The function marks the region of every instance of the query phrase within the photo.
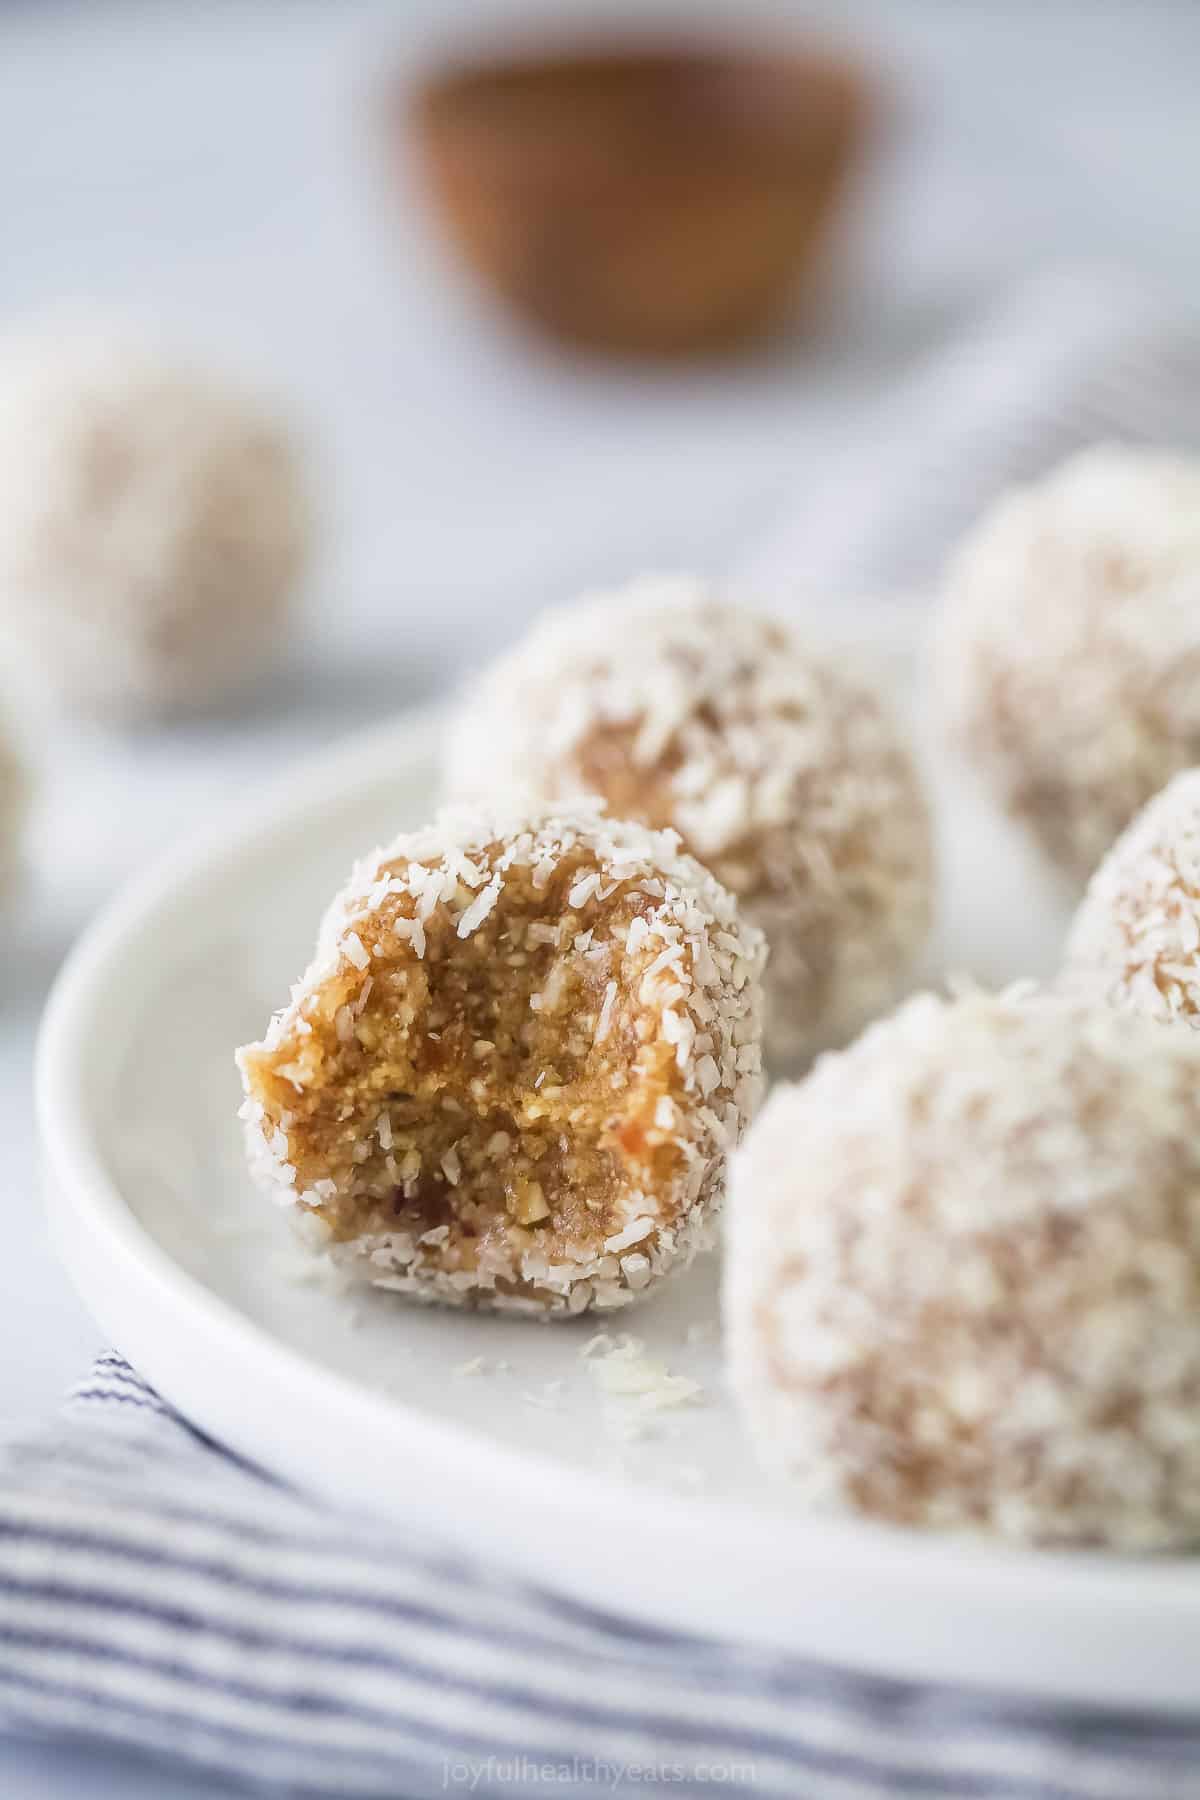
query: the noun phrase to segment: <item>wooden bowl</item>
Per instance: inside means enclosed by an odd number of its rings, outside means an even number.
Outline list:
[[[444,225],[469,264],[516,312],[562,341],[603,350],[660,354],[703,352],[736,345],[767,329],[813,272],[845,178],[864,134],[868,95],[859,72],[831,56],[794,50],[774,54],[703,47],[586,48],[460,65],[434,75],[406,101],[412,127]]]

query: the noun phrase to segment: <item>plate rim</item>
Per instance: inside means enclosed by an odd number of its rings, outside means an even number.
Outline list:
[[[482,1451],[495,1504],[521,1500],[577,1519],[601,1508],[615,1540],[632,1530],[700,1567],[705,1545],[738,1543],[759,1577],[744,1618],[694,1599],[673,1608],[660,1580],[644,1610],[634,1592],[609,1600],[610,1608],[662,1624],[665,1598],[671,1627],[821,1657],[817,1624],[838,1647],[829,1660],[879,1674],[1095,1703],[1171,1711],[1200,1709],[1200,1675],[1189,1684],[1163,1660],[1152,1690],[1110,1642],[1124,1634],[1143,1643],[1159,1627],[1174,1658],[1185,1644],[1200,1649],[1200,1557],[1137,1558],[1093,1551],[1029,1550],[980,1539],[928,1534],[846,1517],[788,1516],[739,1499],[668,1493],[497,1442],[402,1399],[378,1394],[293,1349],[180,1266],[138,1218],[109,1169],[88,1108],[89,1050],[102,996],[139,935],[199,880],[232,876],[239,862],[378,782],[380,761],[397,768],[438,731],[442,708],[433,705],[368,728],[310,755],[247,793],[229,812],[192,831],[118,891],[68,952],[45,1007],[35,1058],[35,1102],[55,1245],[87,1309],[172,1405],[250,1460],[346,1506],[346,1484],[307,1457],[282,1419],[273,1422],[258,1390],[246,1397],[244,1375],[344,1421],[404,1436],[413,1464],[430,1473],[439,1492],[478,1482]],[[1110,1643],[1100,1662],[1030,1678],[1015,1656],[1010,1674],[989,1671],[985,1659],[963,1653],[947,1626],[964,1583],[995,1629],[1013,1635],[1012,1609],[1026,1607],[1041,1626],[1056,1618],[1080,1646],[1095,1644],[1098,1626]],[[849,1641],[836,1628],[830,1570],[839,1569],[860,1601],[869,1592],[880,1609],[924,1591],[932,1612],[910,1659]],[[783,1566],[824,1596],[819,1620],[804,1626],[761,1586]],[[518,1572],[546,1576],[530,1533],[507,1544]],[[595,1581],[564,1576],[560,1558],[552,1580],[596,1604]],[[414,1506],[378,1507],[364,1509],[413,1520]],[[232,1371],[246,1411],[230,1406]],[[529,1329],[570,1329],[554,1320]]]

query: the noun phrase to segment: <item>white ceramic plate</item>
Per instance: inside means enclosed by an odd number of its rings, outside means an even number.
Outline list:
[[[107,911],[70,957],[49,1007],[40,1051],[39,1100],[53,1229],[67,1267],[102,1327],[168,1399],[214,1436],[317,1491],[441,1532],[583,1599],[663,1625],[736,1637],[879,1672],[1168,1709],[1200,1704],[1200,1563],[1012,1552],[991,1545],[804,1518],[757,1474],[722,1386],[713,1266],[700,1266],[609,1328],[633,1330],[664,1365],[703,1384],[704,1402],[662,1415],[658,1436],[621,1442],[622,1410],[607,1412],[582,1347],[598,1326],[589,1320],[544,1325],[414,1308],[387,1294],[348,1297],[310,1280],[282,1215],[250,1188],[242,1168],[231,1048],[257,1033],[307,959],[320,910],[356,855],[432,810],[436,721],[416,716],[326,755],[153,870]],[[933,964],[995,980],[1054,968],[1065,917],[1062,901],[1012,834],[970,796],[938,784],[945,853],[943,919]]]

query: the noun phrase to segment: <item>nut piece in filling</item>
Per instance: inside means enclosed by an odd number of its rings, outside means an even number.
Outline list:
[[[1001,805],[1027,827],[1051,859],[1081,885],[1137,811],[1176,773],[1200,760],[1200,459],[1110,445],[1074,456],[1044,480],[1003,497],[972,530],[950,566],[935,640],[935,687],[949,736],[976,766]]]
[[[508,784],[543,800],[581,791],[601,794],[612,813],[678,831],[688,849],[711,869],[768,937],[767,1052],[777,1062],[794,1064],[829,1042],[843,1041],[894,998],[928,933],[934,888],[930,818],[912,758],[885,704],[867,682],[801,647],[784,626],[716,599],[696,579],[659,577],[552,612],[465,697],[449,747],[447,779],[458,798],[497,797]]]
[[[1012,1539],[1107,1544],[1139,1551],[1200,1543],[1200,1037],[1096,1006],[1013,992],[946,1002],[922,995],[870,1030],[846,1053],[825,1058],[803,1085],[777,1087],[735,1161],[729,1212],[725,1305],[735,1390],[763,1463],[794,1478],[807,1505],[850,1509],[902,1524],[992,1531]]]
[[[1164,1021],[1180,1020],[1200,1026],[1200,769],[1180,774],[1145,807],[1113,847],[1092,878],[1069,934],[1063,984],[1070,991],[1088,991],[1112,1004]]]
[[[360,864],[325,918],[314,961],[262,1042],[239,1051],[249,1146],[254,1172],[320,1221],[330,1252],[376,1285],[423,1298],[543,1314],[624,1305],[710,1242],[728,1159],[760,1095],[762,939],[717,880],[679,850],[677,838],[580,810],[507,818],[452,811]]]

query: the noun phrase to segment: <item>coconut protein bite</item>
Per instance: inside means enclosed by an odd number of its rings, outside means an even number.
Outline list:
[[[725,1309],[735,1391],[763,1464],[793,1480],[804,1503],[910,1525],[986,1530],[1021,1541],[1096,1543],[1140,1551],[1200,1543],[1200,1037],[1091,1005],[1014,992],[944,1001],[922,995],[818,1067],[804,1084],[776,1088],[736,1159],[728,1216]]]
[[[280,419],[234,382],[178,358],[135,329],[85,316],[12,329],[0,338],[0,628],[25,683],[62,707],[120,720],[204,707],[240,687],[277,657],[314,537],[310,495],[299,452]]]
[[[422,1298],[544,1315],[624,1305],[710,1242],[723,1193],[727,1158],[753,1111],[760,1089],[762,939],[711,875],[678,849],[677,838],[576,808],[508,817],[452,811],[361,864],[324,919],[315,959],[263,1041],[240,1051],[248,1141],[255,1174],[304,1211],[334,1258],[374,1285]]]
[[[974,527],[950,565],[935,639],[935,686],[950,737],[973,763],[1002,806],[1025,825],[1055,863],[1081,885],[1140,807],[1177,772],[1200,760],[1200,460],[1163,452],[1108,445],[1076,455],[1036,484],[1007,494]]]
[[[1067,944],[1062,985],[1070,991],[1089,991],[1108,1003],[1162,1021],[1200,1025],[1200,769],[1179,774],[1136,817],[1099,866],[1076,913]]]
[[[912,758],[885,704],[867,681],[801,646],[785,626],[720,600],[691,577],[652,577],[549,613],[465,695],[448,741],[447,784],[455,797],[496,797],[509,789],[548,799],[579,790],[600,794],[612,814],[679,831],[688,850],[714,872],[768,938],[767,1051],[777,1062],[794,1063],[828,1042],[843,1039],[894,998],[928,932],[934,888],[930,817]]]

